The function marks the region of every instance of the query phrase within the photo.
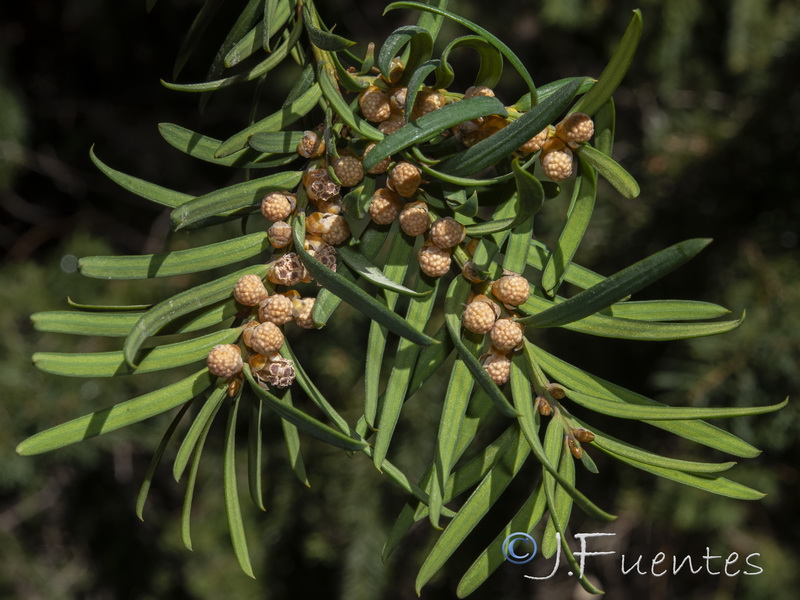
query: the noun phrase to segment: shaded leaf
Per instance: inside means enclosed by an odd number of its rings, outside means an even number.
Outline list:
[[[221,79],[201,83],[187,84],[181,84],[173,83],[161,80],[162,86],[175,91],[190,92],[206,92],[219,90],[243,82],[251,81],[260,78],[279,65],[286,58],[297,43],[303,30],[302,21],[298,20],[295,24],[287,40],[263,61],[241,73]]]
[[[189,408],[192,402],[187,402],[177,413],[162,437],[158,447],[152,458],[144,477],[136,501],[136,513],[138,518],[143,521],[143,511],[153,478],[163,456],[165,450],[182,418]]]
[[[341,246],[337,251],[338,255],[355,271],[365,280],[380,288],[403,295],[418,297],[426,295],[431,291],[418,292],[400,284],[385,276],[384,273],[357,251],[345,246]]]
[[[495,98],[479,97],[449,104],[437,110],[430,112],[407,124],[391,135],[387,136],[372,149],[364,160],[364,169],[369,170],[387,157],[415,144],[427,141],[454,126],[465,121],[493,114],[506,114],[505,108],[500,101]]]
[[[485,29],[470,21],[436,6],[422,4],[417,2],[411,2],[403,1],[389,4],[384,10],[384,14],[392,10],[399,8],[411,8],[440,15],[456,22],[476,33],[497,49],[515,69],[523,79],[530,91],[532,95],[536,96],[536,89],[533,81],[529,73],[522,62],[505,43]]]
[[[316,47],[322,50],[332,52],[342,50],[356,44],[357,43],[346,39],[338,35],[323,30],[315,25],[318,21],[312,16],[310,4],[303,4],[303,18],[311,43]]]
[[[439,166],[439,170],[447,174],[459,176],[471,175],[496,163],[513,152],[555,120],[567,107],[574,97],[580,85],[579,81],[572,81],[563,87],[504,128],[453,157],[442,162]]]
[[[642,19],[640,11],[636,9],[631,21],[614,53],[595,84],[575,105],[570,112],[582,112],[591,116],[603,106],[610,98],[629,69],[641,35],[642,27]]]
[[[351,282],[332,271],[314,258],[304,249],[303,244],[305,236],[305,222],[304,215],[298,214],[294,220],[293,231],[295,249],[306,267],[318,283],[370,318],[384,326],[391,331],[416,343],[423,345],[435,343],[433,339],[413,327],[409,326],[407,322],[393,312],[389,311],[379,302]]]
[[[358,450],[364,447],[364,442],[353,439],[340,433],[291,405],[282,401],[263,388],[256,382],[251,373],[248,365],[245,365],[243,371],[251,387],[258,397],[265,402],[268,407],[284,419],[318,439],[333,446],[349,450]]]
[[[462,341],[460,337],[461,321],[460,317],[469,292],[470,285],[468,281],[462,277],[456,277],[451,283],[448,289],[445,302],[445,321],[448,331],[458,353],[479,385],[485,390],[502,414],[508,417],[516,417],[517,413],[471,351]]]
[[[501,460],[483,480],[467,500],[440,536],[426,558],[417,575],[415,587],[418,595],[423,586],[433,577],[487,513],[516,475],[530,452],[530,448],[517,432],[516,441],[513,445],[513,450],[506,453]]]
[[[458,48],[471,48],[477,51],[480,59],[479,68],[474,81],[474,86],[486,86],[493,89],[499,82],[503,69],[503,56],[498,49],[481,36],[470,35],[457,38],[451,41],[442,52],[440,65],[437,69],[436,87],[446,89],[454,82],[455,75],[452,67],[448,60],[451,52]]]
[[[175,480],[179,481],[192,456],[196,454],[196,449],[199,441],[203,436],[203,432],[207,432],[211,422],[227,396],[228,382],[220,379],[215,388],[206,400],[187,431],[178,449],[173,466],[173,476]]]
[[[546,310],[520,320],[524,325],[536,327],[551,327],[564,325],[593,314],[610,305],[643,288],[674,270],[692,258],[710,243],[711,239],[701,239],[697,238],[678,243],[637,262],[609,277],[601,282]]]
[[[298,97],[275,112],[260,120],[222,142],[215,151],[214,156],[218,159],[229,156],[248,147],[248,141],[252,135],[262,132],[277,132],[291,125],[311,111],[317,104],[321,96],[320,86],[315,83]]]
[[[240,399],[238,395],[229,411],[229,415],[225,438],[223,469],[224,494],[226,513],[234,554],[242,571],[250,577],[255,578],[252,570],[244,527],[242,519],[238,495],[235,461],[235,444],[236,420]]]

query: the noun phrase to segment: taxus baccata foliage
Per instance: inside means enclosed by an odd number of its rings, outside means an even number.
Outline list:
[[[242,234],[196,248],[143,256],[93,256],[79,261],[83,276],[105,279],[141,279],[204,272],[247,261],[248,265],[147,306],[96,306],[71,303],[71,310],[33,314],[37,330],[123,338],[122,351],[90,354],[36,353],[33,363],[46,372],[75,377],[112,377],[203,364],[194,374],[146,394],[38,433],[18,445],[20,454],[43,453],[171,411],[176,411],[147,473],[136,505],[140,517],[154,473],[171,442],[176,446],[173,473],[177,479],[188,472],[181,536],[191,548],[190,515],[198,467],[208,431],[217,415],[227,420],[223,457],[223,493],[234,552],[244,572],[253,576],[241,512],[235,460],[238,412],[249,414],[247,480],[253,502],[262,509],[262,419],[279,419],[293,466],[302,481],[301,433],[348,452],[363,454],[409,498],[385,543],[386,559],[415,523],[426,518],[440,533],[417,574],[418,591],[440,570],[527,463],[535,464],[542,477],[530,483],[529,497],[465,572],[457,591],[464,598],[503,563],[502,542],[509,533],[543,527],[542,554],[552,556],[560,535],[567,560],[578,570],[563,535],[574,505],[600,521],[615,518],[576,489],[576,469],[598,473],[592,455],[600,452],[655,475],[731,498],[757,500],[763,494],[721,476],[734,462],[706,463],[662,456],[606,434],[572,412],[636,420],[733,456],[754,458],[759,450],[703,419],[761,414],[784,406],[701,408],[666,406],[588,373],[539,346],[537,330],[555,327],[638,342],[682,339],[726,333],[742,323],[719,305],[688,300],[632,300],[631,295],[695,257],[711,240],[683,240],[606,278],[572,262],[590,222],[601,177],[627,199],[639,196],[638,183],[612,157],[615,123],[613,95],[633,59],[643,24],[638,10],[598,79],[577,75],[539,83],[509,47],[489,31],[448,11],[444,0],[390,3],[388,19],[401,9],[418,13],[417,24],[399,27],[382,43],[357,46],[323,22],[312,1],[250,0],[232,26],[203,83],[164,85],[179,92],[200,93],[202,103],[223,87],[262,84],[279,64],[295,62],[298,74],[281,107],[221,141],[170,123],[159,125],[165,141],[194,158],[245,172],[242,182],[195,197],[116,171],[90,152],[97,168],[128,191],[170,208],[174,230],[190,230],[238,220]],[[348,340],[366,347],[361,417],[349,421],[325,398],[324,387],[293,353],[290,342],[300,336],[321,336],[344,302],[370,319],[368,337]],[[446,364],[451,371],[442,403],[429,408],[441,413],[429,469],[417,480],[391,462],[392,440],[405,402]],[[561,202],[559,182],[569,182],[573,190],[560,236],[551,248],[535,239],[537,213]],[[468,49],[481,59],[472,87],[457,90],[450,54]],[[215,0],[208,0],[190,27],[176,64],[176,78],[214,13]],[[504,69],[511,69],[528,91],[511,105],[495,89]],[[490,419],[505,421],[502,432],[491,442],[478,435]],[[445,19],[464,29],[460,38],[436,40]],[[395,354],[385,353],[390,335],[399,339]],[[565,282],[578,291],[567,298],[558,294]],[[390,374],[384,385],[380,372],[385,362]],[[586,590],[598,591],[584,576]]]

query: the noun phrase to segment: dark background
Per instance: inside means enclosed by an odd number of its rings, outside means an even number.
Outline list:
[[[192,278],[133,285],[80,279],[75,258],[91,254],[152,252],[189,245],[185,234],[170,235],[167,212],[114,186],[87,159],[90,145],[111,167],[196,195],[236,181],[237,173],[187,159],[160,139],[156,124],[169,121],[222,139],[241,128],[249,119],[252,87],[216,94],[201,115],[196,96],[165,90],[158,79],[172,80],[172,63],[199,2],[163,0],[147,15],[143,2],[35,1],[0,5],[0,308],[3,335],[0,341],[0,598],[301,598],[320,594],[356,600],[412,598],[414,576],[433,535],[424,523],[383,567],[378,554],[403,499],[365,462],[304,440],[311,490],[297,484],[286,464],[278,425],[268,423],[267,514],[258,514],[241,494],[257,581],[242,576],[230,551],[221,491],[222,421],[212,432],[195,500],[193,554],[181,546],[177,531],[183,490],[163,467],[156,479],[143,525],[132,510],[141,477],[169,419],[161,418],[36,459],[16,457],[13,446],[35,431],[152,389],[157,378],[73,381],[38,373],[29,363],[34,350],[89,351],[112,349],[109,342],[34,333],[27,317],[32,311],[63,308],[66,295],[87,302],[148,302],[185,287]],[[637,60],[617,93],[617,159],[640,180],[642,197],[628,201],[603,186],[593,224],[577,260],[605,275],[683,238],[714,237],[715,243],[677,273],[643,292],[641,297],[681,297],[718,302],[748,316],[741,329],[719,338],[664,344],[629,343],[555,331],[542,341],[556,354],[592,372],[671,404],[752,406],[797,396],[800,360],[799,276],[800,189],[796,165],[800,96],[795,78],[800,60],[800,9],[792,2],[757,0],[699,4],[688,0],[641,1],[645,27]],[[748,503],[710,496],[597,458],[601,475],[578,474],[581,490],[621,518],[606,530],[616,532],[616,551],[646,560],[660,551],[676,556],[759,552],[762,576],[621,576],[617,562],[597,559],[595,574],[611,598],[795,598],[797,552],[798,412],[794,403],[778,414],[720,423],[765,451],[733,469],[732,478],[768,493],[763,501]],[[451,8],[498,34],[522,57],[538,84],[575,74],[598,76],[637,4],[597,0],[548,0],[504,3],[451,2]],[[297,339],[302,360],[314,368],[334,404],[355,411],[363,349],[352,346],[365,322],[346,314],[312,342]],[[339,0],[319,4],[324,17],[352,40],[380,42],[392,29],[413,19],[407,10],[381,17],[382,3]],[[512,487],[496,512],[423,592],[422,598],[452,598],[462,571],[515,510],[527,490]],[[521,576],[533,568],[504,565],[473,598],[583,597],[566,574],[536,585]],[[413,470],[429,455],[438,415],[426,404],[435,394],[410,405],[397,435],[397,461]],[[199,81],[243,2],[227,2],[179,81]],[[727,459],[643,427],[627,430],[627,438],[655,451],[704,460]],[[267,87],[258,116],[270,113],[291,85],[291,72],[277,72]],[[563,204],[549,205],[536,227],[544,242],[557,237]],[[523,91],[509,71],[496,92],[509,104]],[[466,56],[453,89],[468,87],[475,64]],[[575,514],[572,531],[600,531],[603,526]],[[193,236],[192,245],[215,240],[211,232]],[[448,24],[440,40],[465,33]]]

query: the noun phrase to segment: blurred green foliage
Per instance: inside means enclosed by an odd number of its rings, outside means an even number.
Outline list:
[[[26,459],[14,455],[15,443],[38,429],[132,397],[150,387],[146,375],[117,382],[69,380],[36,372],[29,363],[34,350],[75,350],[74,339],[34,333],[27,317],[31,312],[59,308],[65,295],[91,302],[147,301],[177,281],[135,286],[86,280],[76,274],[76,256],[157,250],[167,243],[165,219],[107,185],[87,165],[88,144],[100,139],[124,170],[177,187],[191,180],[198,190],[222,175],[177,159],[155,133],[155,123],[167,119],[212,132],[246,115],[246,99],[212,103],[198,124],[185,122],[196,109],[181,95],[159,93],[153,105],[127,90],[114,72],[138,72],[152,91],[168,70],[153,67],[178,49],[169,27],[190,18],[196,2],[161,2],[146,22],[141,2],[92,14],[76,0],[26,7],[25,19],[1,14],[6,45],[0,76],[0,183],[2,250],[9,259],[0,272],[0,377],[3,400],[0,407],[0,597],[34,599],[88,598],[302,598],[319,594],[356,600],[407,598],[418,562],[402,555],[419,553],[427,536],[412,537],[384,568],[378,554],[401,501],[367,464],[303,440],[311,490],[301,486],[287,466],[277,421],[267,422],[266,515],[245,514],[258,581],[242,577],[230,552],[221,495],[198,494],[194,515],[195,552],[189,556],[179,545],[177,533],[182,489],[163,468],[157,475],[142,525],[132,512],[138,485],[168,419],[159,419],[49,455]],[[634,70],[619,89],[617,158],[639,178],[644,197],[633,202],[602,194],[583,262],[604,273],[621,267],[609,257],[637,254],[697,234],[718,239],[680,283],[665,282],[654,294],[691,285],[697,297],[748,311],[741,329],[723,338],[613,350],[570,334],[554,334],[548,343],[583,355],[580,365],[672,404],[727,405],[775,402],[800,390],[799,264],[800,186],[787,163],[796,150],[798,92],[794,84],[800,51],[800,6],[787,0],[741,0],[713,5],[679,0],[610,3],[604,0],[545,0],[540,3],[511,1],[487,11],[480,3],[455,3],[462,13],[498,33],[510,26],[510,44],[553,78],[572,72],[591,72],[592,52],[601,66],[631,8],[641,6],[647,26]],[[753,577],[622,578],[610,569],[598,572],[611,598],[794,598],[800,523],[794,503],[799,477],[798,410],[794,402],[780,413],[733,422],[733,431],[765,451],[761,457],[737,469],[736,478],[769,494],[761,503],[741,503],[702,494],[598,460],[602,476],[580,483],[606,507],[619,506],[622,519],[611,525],[629,554],[702,553],[707,545],[719,551],[760,552],[765,574]],[[327,328],[344,342],[330,347],[291,340],[303,363],[312,365],[345,415],[359,381],[360,350],[346,344],[361,323],[340,318]],[[435,415],[425,407],[434,397],[415,397],[397,435],[399,465],[418,475],[433,442],[420,432],[435,429]],[[508,564],[474,597],[549,597],[572,592],[572,581],[528,582],[521,569]],[[330,14],[352,14],[347,33],[354,39],[372,39],[391,26],[379,20],[380,2],[331,1]],[[215,423],[199,487],[221,479],[222,424]],[[635,430],[641,442],[673,456],[685,456],[685,448],[648,430]],[[71,87],[55,69],[73,70],[89,61],[99,79]],[[446,573],[425,590],[424,598],[453,598],[454,574]],[[112,350],[113,340],[79,340],[78,351]],[[63,47],[64,60],[42,65],[78,32],[91,41]],[[115,37],[128,20],[138,40]],[[596,531],[597,523],[581,522],[573,531]],[[137,158],[130,149],[139,146],[149,148]]]

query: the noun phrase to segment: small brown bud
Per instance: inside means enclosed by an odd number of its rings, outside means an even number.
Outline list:
[[[583,455],[583,450],[577,442],[570,438],[567,439],[569,449],[574,458],[580,460]]]
[[[561,385],[554,383],[550,383],[547,387],[547,391],[554,399],[559,400],[563,399],[567,396],[564,389]]]
[[[549,402],[545,398],[541,397],[537,397],[536,402],[540,415],[546,417],[552,415],[552,408]]]
[[[580,442],[586,443],[590,443],[595,440],[595,435],[590,431],[583,428],[575,428],[572,431],[572,436]]]

